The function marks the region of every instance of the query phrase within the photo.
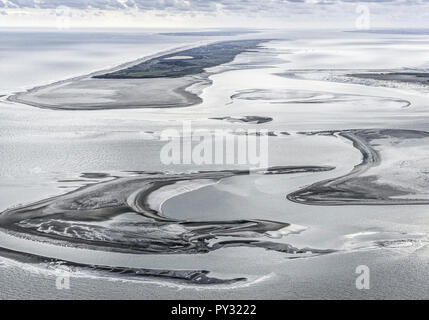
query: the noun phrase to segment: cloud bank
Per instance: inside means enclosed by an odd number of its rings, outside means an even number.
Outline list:
[[[344,28],[353,27],[358,14],[357,6],[366,6],[370,14],[372,25],[379,27],[429,27],[429,0],[271,0],[61,0],[0,0],[0,26],[31,25],[52,25],[55,18],[64,13],[71,16],[76,26],[173,27],[189,28],[212,27],[306,27],[340,27]]]

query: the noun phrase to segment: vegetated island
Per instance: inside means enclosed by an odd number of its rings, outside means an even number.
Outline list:
[[[102,79],[124,79],[157,78],[165,77],[172,78],[198,74],[204,72],[204,69],[231,62],[238,54],[256,47],[263,41],[261,40],[238,40],[234,41],[219,42],[194,48],[157,57],[128,68],[109,73],[94,76],[93,78]]]

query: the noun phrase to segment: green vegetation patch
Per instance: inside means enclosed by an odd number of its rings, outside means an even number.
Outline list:
[[[219,65],[230,62],[239,54],[247,50],[256,48],[262,42],[267,40],[239,40],[235,41],[229,41],[216,43],[186,50],[169,54],[146,61],[131,67],[110,73],[96,76],[92,78],[107,79],[132,79],[151,78],[168,77],[173,78],[196,74],[203,72],[205,68],[213,67]],[[192,59],[175,59],[176,56],[192,57]]]

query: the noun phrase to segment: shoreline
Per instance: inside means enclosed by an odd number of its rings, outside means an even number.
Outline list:
[[[192,45],[177,47],[161,51],[151,55],[146,56],[130,61],[121,64],[113,67],[100,70],[93,71],[89,73],[53,82],[43,85],[33,87],[25,91],[17,92],[7,95],[7,94],[0,97],[6,97],[7,101],[18,103],[43,109],[60,110],[76,110],[71,108],[65,108],[49,106],[29,101],[21,98],[21,96],[28,94],[35,93],[41,90],[55,86],[62,85],[75,82],[86,79],[90,79],[94,76],[106,73],[107,72],[114,72],[124,68],[131,67],[154,58],[160,57],[164,55],[172,54],[187,49],[189,49],[207,44],[214,41],[201,41]],[[193,84],[191,84],[181,88],[178,88],[179,92],[184,91],[190,95],[193,95],[185,90],[186,88]],[[93,110],[94,109],[89,109],[85,111]],[[198,81],[194,82],[198,84]]]
[[[95,71],[84,75],[58,81],[48,84],[34,87],[28,90],[12,94],[7,97],[8,101],[44,109],[59,110],[79,110],[86,111],[116,109],[154,109],[188,107],[203,103],[199,94],[204,87],[212,83],[208,78],[211,74],[205,71],[197,74],[191,74],[178,77],[132,78],[106,78],[102,76],[135,67],[153,59],[174,55],[184,51],[225,42],[241,42],[243,38],[231,41],[201,41],[192,45],[177,47],[121,64],[112,68]],[[84,96],[91,101],[75,101],[78,96]],[[197,92],[187,89],[195,87],[197,83],[201,84]],[[272,39],[254,39],[263,43]],[[78,87],[82,82],[86,84],[82,87]],[[104,91],[113,91],[110,95]]]
[[[250,281],[246,274],[224,279],[209,276],[210,271],[201,269],[171,270],[163,265],[157,269],[149,269],[124,266],[118,261],[112,266],[96,263],[82,262],[77,250],[89,250],[95,253],[135,254],[149,257],[158,256],[162,259],[179,254],[183,256],[205,254],[221,249],[242,247],[268,250],[284,254],[286,259],[304,259],[337,252],[332,249],[300,248],[276,239],[303,232],[307,228],[284,222],[252,219],[245,220],[203,221],[182,220],[163,216],[161,211],[155,211],[149,200],[151,194],[176,183],[200,182],[219,181],[233,176],[256,174],[265,175],[328,171],[333,167],[304,167],[286,166],[252,170],[205,171],[186,174],[149,174],[111,180],[80,188],[72,192],[7,210],[1,213],[1,233],[20,240],[10,248],[0,247],[0,255],[14,260],[27,259],[30,265],[36,264],[39,268],[47,264],[58,264],[76,271],[82,271],[84,276],[108,277],[117,280],[136,280],[149,281],[153,278],[161,281],[187,283],[191,285],[203,285],[232,284],[238,282],[246,283]],[[30,241],[39,248],[34,254],[30,246],[25,246],[25,251],[16,251],[15,246],[24,241]],[[66,246],[68,254],[61,254],[62,258],[57,258],[54,249]],[[135,216],[117,220],[116,224],[112,218],[134,211]],[[184,190],[180,187],[175,194],[168,194],[170,199],[185,192],[191,192],[199,189]],[[49,259],[41,243],[50,248]],[[94,236],[91,240],[83,238],[92,232]],[[55,231],[67,233],[69,229],[70,234],[62,236]],[[123,201],[127,209],[123,208],[119,201]],[[106,240],[101,238],[106,231]]]

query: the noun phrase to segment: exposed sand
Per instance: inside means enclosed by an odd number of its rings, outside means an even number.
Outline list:
[[[223,120],[234,123],[236,122],[241,123],[251,123],[260,124],[272,121],[273,119],[269,117],[253,116],[233,117],[229,116],[226,116],[222,117],[216,117],[211,119],[218,120]]]
[[[166,58],[164,59],[167,60],[182,60],[193,59],[193,57],[191,56],[181,56],[177,55],[179,56],[174,56]]]
[[[263,220],[199,221],[182,221],[175,218],[163,216],[160,207],[166,196],[170,198],[186,192],[192,192],[202,186],[233,176],[255,174],[291,174],[305,172],[330,171],[332,167],[309,167],[277,167],[253,172],[236,170],[207,172],[188,174],[141,174],[134,177],[120,178],[84,187],[64,195],[44,200],[28,205],[4,211],[0,217],[0,223],[3,228],[16,232],[52,240],[79,243],[88,247],[122,252],[141,253],[189,253],[206,252],[223,247],[222,239],[209,246],[207,240],[228,236],[252,238],[256,235],[262,236],[267,232],[285,234],[285,231],[279,231],[290,225],[288,223]],[[132,223],[124,229],[121,225],[115,226],[89,225],[84,222],[101,222],[128,212],[134,212],[146,218],[140,223]],[[244,245],[259,246],[257,239],[246,240],[234,242],[235,245]],[[280,244],[272,244],[272,250],[288,251]],[[261,246],[270,249],[270,242],[266,241]],[[233,245],[228,241],[228,246]],[[150,196],[155,192],[155,196]]]
[[[88,74],[68,79],[62,80],[43,86],[38,86],[24,92],[21,92],[8,96],[8,100],[41,108],[45,108],[63,110],[84,110],[101,109],[105,109],[105,103],[108,102],[107,109],[148,107],[149,108],[174,107],[172,101],[177,102],[179,107],[187,106],[201,102],[198,96],[185,90],[187,87],[200,81],[206,83],[204,76],[200,77],[189,77],[185,79],[168,82],[164,81],[157,82],[153,81],[143,81],[145,87],[142,88],[141,82],[125,81],[126,82],[114,80],[107,82],[102,79],[93,79],[93,77],[108,72],[112,72],[137,65],[145,61],[182,50],[200,46],[204,43],[185,46],[164,51],[129,62],[117,66],[106,70],[101,70]],[[134,98],[134,100],[126,98],[126,94],[131,94]],[[120,89],[124,89],[124,94],[120,94]],[[155,90],[154,95],[151,94],[151,90]],[[100,83],[107,87],[100,87]],[[133,93],[133,89],[138,91]],[[122,98],[126,100],[119,100]]]
[[[171,77],[136,79],[106,79],[97,77],[133,67],[152,59],[165,56],[169,59],[177,60],[193,58],[186,56],[170,56],[175,52],[182,52],[183,48],[168,51],[115,67],[108,71],[104,70],[87,75],[57,82],[46,86],[38,87],[10,96],[7,100],[42,108],[61,110],[88,110],[111,109],[144,108],[177,108],[195,105],[203,101],[198,95],[204,87],[210,84],[208,78],[209,74],[205,72],[178,77]]]
[[[350,140],[353,144],[362,154],[362,162],[356,166],[350,173],[344,176],[316,183],[310,186],[287,195],[289,200],[304,204],[323,205],[406,205],[429,204],[429,195],[427,191],[429,186],[428,180],[426,176],[426,169],[429,164],[426,154],[429,137],[429,133],[420,131],[395,129],[379,129],[375,130],[353,130],[334,132],[321,132],[313,134],[327,134],[338,135]]]
[[[0,202],[2,209],[9,208],[16,220],[11,228],[5,223],[0,238],[3,247],[36,255],[31,273],[24,271],[25,262],[12,267],[0,257],[0,277],[4,284],[0,297],[28,296],[37,298],[43,289],[43,297],[174,298],[180,285],[190,284],[180,295],[190,298],[345,298],[428,297],[427,249],[428,219],[426,206],[414,206],[428,201],[427,118],[427,94],[408,87],[386,87],[371,79],[360,79],[364,85],[354,82],[335,81],[335,72],[319,68],[344,68],[337,78],[357,67],[367,70],[381,67],[394,70],[393,64],[408,65],[410,54],[403,54],[401,48],[412,54],[414,63],[427,61],[427,42],[386,45],[385,39],[375,39],[370,47],[350,44],[353,40],[337,37],[278,42],[278,54],[266,51],[242,54],[231,64],[214,68],[208,80],[214,83],[202,91],[202,104],[182,109],[144,110],[102,110],[95,112],[54,112],[3,102],[0,132],[2,147],[1,190],[3,195]],[[191,119],[196,126],[207,128],[268,128],[271,168],[262,174],[229,176],[218,181],[212,175],[210,185],[187,188],[203,176],[176,173],[196,169],[159,166],[159,132],[167,127],[180,127],[182,119]],[[46,267],[44,257],[53,257],[53,269],[70,268],[73,290],[55,290],[55,276],[38,276],[36,271]],[[354,289],[354,269],[365,261],[370,267],[375,283],[368,292],[363,293]],[[91,87],[90,103],[114,103],[115,87],[99,89]],[[227,286],[209,285],[197,291],[193,275],[224,280],[247,278]],[[336,167],[330,171],[307,171],[306,166]],[[157,171],[155,181],[148,181],[143,170]],[[280,165],[297,166],[283,177]],[[304,69],[296,76],[278,76],[286,71],[291,75],[295,69]],[[160,171],[175,171],[170,182]],[[141,272],[138,283],[124,282]],[[298,201],[287,201],[286,194],[295,194]],[[153,277],[152,268],[163,273],[164,277]],[[86,188],[70,192],[87,183],[98,183]],[[116,179],[106,184],[100,183],[99,178]],[[84,94],[85,89],[70,86],[70,94],[76,89]],[[18,262],[21,257],[0,252]],[[189,274],[192,279],[172,279]],[[47,197],[69,192],[52,200]],[[225,168],[203,168],[212,172]],[[295,132],[315,132],[312,136]],[[10,208],[19,203],[31,204]],[[178,269],[191,272],[180,274]]]
[[[63,110],[86,110],[128,108],[161,108],[184,107],[200,103],[201,99],[196,95],[186,90],[187,87],[198,82],[206,82],[203,77],[191,76],[193,77],[176,78],[140,79],[96,79],[88,78],[77,81],[44,87],[24,93],[17,94],[8,98],[11,101],[28,104],[36,107]]]

